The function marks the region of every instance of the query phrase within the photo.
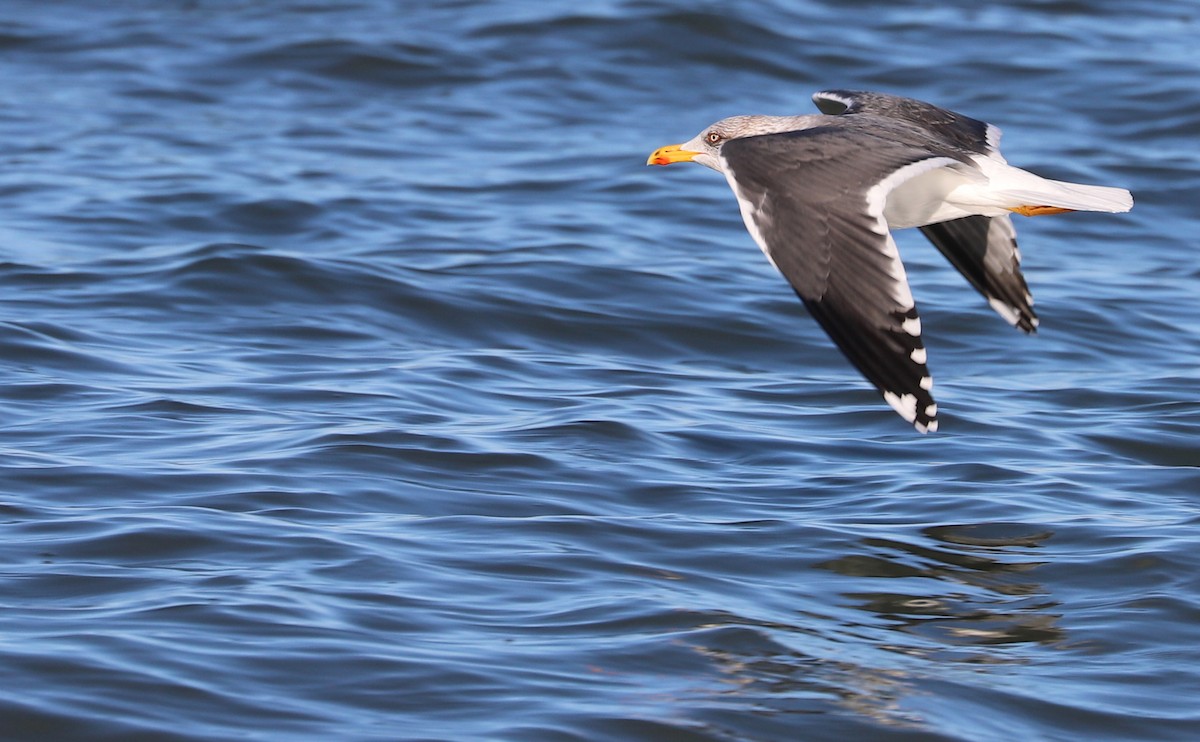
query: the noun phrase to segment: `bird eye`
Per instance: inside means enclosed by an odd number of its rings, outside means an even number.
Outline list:
[[[709,143],[714,145],[720,142],[723,138],[721,134],[715,131],[712,131],[707,134],[706,138]]]

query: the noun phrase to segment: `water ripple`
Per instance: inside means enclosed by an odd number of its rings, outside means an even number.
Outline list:
[[[1010,0],[985,7],[771,2],[735,8],[650,0],[594,0],[575,5],[458,2],[424,7],[364,3],[189,4],[168,8],[14,5],[0,26],[11,105],[0,113],[6,163],[0,174],[4,425],[0,425],[0,653],[12,682],[0,711],[12,739],[564,739],[793,740],[1191,739],[1200,619],[1195,543],[1200,485],[1196,223],[1200,176],[1194,16],[1185,4]],[[722,180],[700,169],[645,169],[645,153],[730,113],[807,113],[811,90],[833,86],[881,88],[946,104],[1003,126],[1009,160],[1052,177],[1124,185],[1138,198],[1133,213],[1020,220],[1024,265],[1044,323],[1034,338],[1009,329],[916,234],[896,235],[921,309],[944,427],[937,436],[915,437],[847,365],[748,238]]]

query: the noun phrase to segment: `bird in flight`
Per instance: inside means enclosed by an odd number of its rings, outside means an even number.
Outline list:
[[[661,147],[649,156],[647,164],[660,165],[693,161],[725,174],[750,235],[849,361],[881,392],[886,402],[921,433],[936,431],[938,423],[920,320],[891,230],[917,226],[1007,322],[1030,334],[1039,324],[1023,274],[1010,214],[1029,216],[1077,211],[1128,212],[1133,198],[1125,189],[1049,180],[1008,164],[999,151],[1000,130],[993,125],[917,100],[873,92],[827,90],[812,96],[821,114],[790,116],[734,116],[714,123],[685,143]]]

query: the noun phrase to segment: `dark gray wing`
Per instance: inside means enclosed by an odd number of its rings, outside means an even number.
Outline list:
[[[1032,307],[1033,300],[1020,269],[1020,254],[1018,250],[1013,226],[1008,216],[990,217],[971,216],[924,226],[919,228],[941,252],[986,299],[995,310],[1011,324],[1028,333],[1035,332],[1039,321]]]
[[[1008,322],[1027,332],[1034,332],[1039,321],[1032,309],[1032,298],[1020,269],[1020,259],[1013,225],[1007,216],[996,217],[973,216],[921,227],[921,231]],[[820,111],[829,115],[866,114],[899,120],[917,126],[945,144],[1004,161],[998,150],[1000,130],[992,125],[918,100],[879,93],[860,91],[830,90],[814,93],[813,99]]]
[[[813,316],[852,363],[879,389],[888,403],[921,432],[937,429],[936,412],[918,316],[902,263],[882,214],[888,192],[907,179],[934,168],[955,164],[959,161],[875,134],[876,124],[858,126],[845,124],[727,141],[720,150],[721,163],[740,205],[747,228],[774,265],[782,272]]]
[[[943,142],[964,150],[1001,159],[998,150],[1001,131],[993,125],[914,99],[866,91],[828,90],[815,93],[812,98],[819,110],[828,115],[858,114],[865,113],[900,120],[916,126]]]

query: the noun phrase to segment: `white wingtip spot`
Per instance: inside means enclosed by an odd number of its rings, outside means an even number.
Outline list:
[[[927,391],[931,390],[933,385],[932,377],[928,376],[924,376],[919,383],[919,386],[923,389]]]
[[[908,334],[915,337],[919,336],[921,332],[921,322],[919,318],[908,318],[903,321],[901,325],[902,330]]]
[[[911,394],[898,395],[891,391],[883,393],[885,401],[899,414],[909,423],[914,423],[916,416],[916,408],[917,400],[915,396]]]
[[[937,404],[929,404],[925,409],[925,416],[931,418],[935,417],[937,413]]]
[[[910,357],[913,362],[920,364],[925,364],[927,361],[927,351],[923,348],[916,348],[910,353]]]
[[[1015,310],[1007,304],[993,297],[988,297],[987,299],[990,306],[1002,317],[1008,322],[1014,326],[1018,324],[1019,316]]]

